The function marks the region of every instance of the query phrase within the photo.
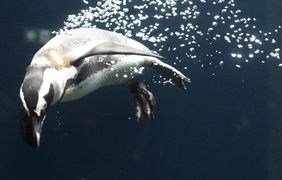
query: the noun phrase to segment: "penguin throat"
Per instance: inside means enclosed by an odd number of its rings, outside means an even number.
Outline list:
[[[44,73],[42,89],[43,93],[39,95],[43,96],[47,88],[49,89],[51,83],[54,89],[54,95],[53,100],[51,103],[51,104],[55,104],[56,103],[61,99],[64,93],[67,81],[70,79],[74,78],[77,73],[77,69],[72,66],[71,67],[67,67],[60,69],[52,68],[46,69],[46,71]]]

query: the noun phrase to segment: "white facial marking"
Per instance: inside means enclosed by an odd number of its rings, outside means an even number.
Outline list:
[[[22,87],[21,85],[20,92],[20,97],[23,104],[23,106],[25,109],[28,115],[29,117],[30,115],[30,113],[25,101],[24,96],[22,89]]]
[[[38,100],[36,108],[34,111],[40,118],[41,112],[41,110],[44,109],[47,104],[47,103],[44,98],[44,97],[49,91],[50,84],[46,83],[45,84],[43,79],[43,83],[38,94]]]
[[[43,77],[43,82],[41,87],[39,91],[38,98],[39,98],[37,103],[36,110],[33,111],[37,113],[38,117],[39,116],[41,115],[41,111],[47,104],[45,103],[47,103],[43,97],[48,94],[51,83],[52,84],[54,88],[54,96],[53,100],[51,104],[53,104],[57,102],[61,97],[64,91],[64,90],[67,80],[72,78],[76,75],[77,71],[76,68],[72,67],[67,67],[69,68],[64,68],[57,70],[59,69],[52,68],[45,70]]]

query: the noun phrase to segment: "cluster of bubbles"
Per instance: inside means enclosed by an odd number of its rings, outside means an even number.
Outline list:
[[[256,18],[244,17],[242,11],[236,7],[234,0],[202,0],[198,1],[188,0],[99,0],[91,7],[87,0],[82,0],[88,7],[77,14],[69,15],[62,29],[58,33],[80,27],[96,27],[121,33],[126,36],[143,42],[150,48],[161,54],[168,53],[173,54],[173,57],[169,57],[170,61],[174,57],[174,64],[182,64],[184,69],[187,69],[187,59],[194,63],[200,64],[201,67],[205,67],[207,59],[219,59],[216,61],[209,61],[208,65],[218,67],[222,67],[225,62],[221,57],[226,57],[234,59],[236,67],[240,68],[242,64],[259,59],[262,63],[266,63],[266,59],[280,59],[280,48],[277,47],[275,37],[277,33],[281,32],[281,26],[278,26],[269,32],[265,32],[257,27]]]
[[[61,132],[65,131],[64,124],[62,118],[62,116],[59,110],[58,112],[57,110],[55,118],[57,121],[57,126],[53,128],[53,130],[56,134],[56,138],[59,139],[61,139],[69,135],[68,134],[67,132],[62,133],[58,133]]]

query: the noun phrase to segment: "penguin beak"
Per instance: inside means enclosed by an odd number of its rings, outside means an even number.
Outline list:
[[[25,142],[32,147],[36,149],[37,148],[39,147],[40,143],[41,132],[43,123],[45,117],[45,113],[42,117],[38,117],[37,115],[29,116],[23,107],[21,111],[21,116],[20,125],[22,136]]]

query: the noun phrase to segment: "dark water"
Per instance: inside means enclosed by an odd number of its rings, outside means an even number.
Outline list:
[[[216,180],[282,180],[282,154],[282,69],[270,63],[250,63],[239,69],[235,67],[232,59],[226,59],[224,68],[217,71],[215,76],[211,76],[212,69],[206,68],[201,68],[197,65],[189,65],[187,74],[192,80],[187,92],[172,86],[164,86],[157,84],[150,84],[150,90],[155,94],[157,101],[156,120],[152,122],[144,121],[139,124],[134,120],[133,103],[128,87],[124,86],[108,87],[102,88],[91,95],[74,102],[57,105],[51,109],[45,122],[43,132],[41,146],[38,150],[34,150],[27,146],[21,138],[19,128],[19,88],[23,79],[26,67],[29,63],[33,55],[41,45],[25,43],[22,35],[24,27],[36,27],[52,29],[59,29],[67,15],[77,11],[85,6],[79,1],[56,0],[42,1],[17,1],[1,2],[0,20],[1,28],[0,38],[1,52],[0,97],[0,180],[21,179],[59,179],[78,180],[82,179],[121,180],[167,179]],[[266,29],[282,23],[282,4],[280,0],[257,1],[253,0],[247,0],[235,2],[247,15],[257,17],[259,25]],[[277,45],[281,48],[282,36],[280,32],[277,37]],[[164,53],[163,56],[170,57],[170,53]]]

